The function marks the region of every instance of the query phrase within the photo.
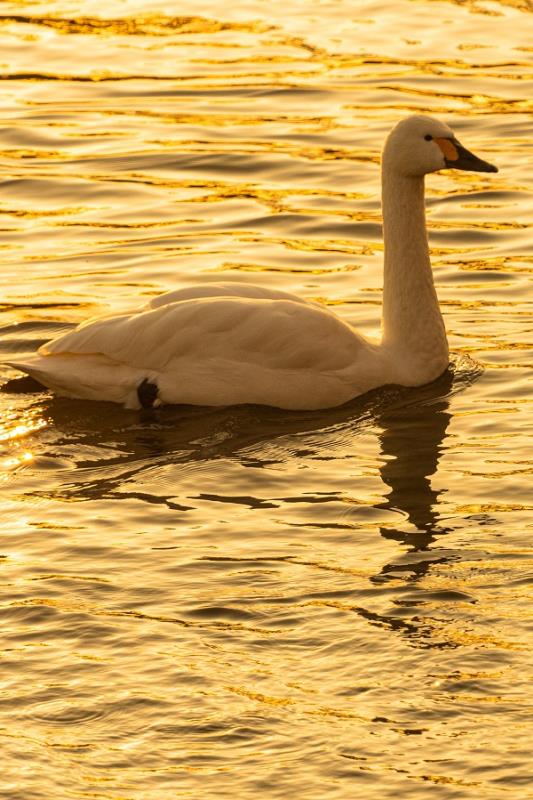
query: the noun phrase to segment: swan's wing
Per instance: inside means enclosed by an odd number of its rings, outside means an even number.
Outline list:
[[[122,402],[129,408],[139,407],[139,387],[146,381],[157,386],[157,399],[164,403],[190,403],[200,405],[230,405],[244,403],[258,403],[289,409],[316,409],[334,406],[383,383],[379,348],[362,338],[337,317],[318,305],[282,299],[272,300],[214,296],[179,301],[137,313],[112,316],[91,321],[43,346],[29,361],[11,363],[14,367],[34,376],[45,385],[66,396]]]
[[[280,300],[284,299],[300,303],[308,302],[296,295],[282,291],[259,286],[233,282],[218,282],[192,286],[172,291],[153,298],[148,304],[150,308],[158,308],[178,301],[211,297],[230,297]]]
[[[88,322],[43,346],[38,352],[43,355],[63,353],[103,354],[119,363],[151,370],[168,371],[177,361],[185,359],[194,364],[207,361],[215,365],[232,362],[277,370],[337,371],[348,367],[368,344],[340,319],[319,305],[285,300],[264,300],[252,298],[218,297],[205,297],[172,303],[142,312],[103,318]]]

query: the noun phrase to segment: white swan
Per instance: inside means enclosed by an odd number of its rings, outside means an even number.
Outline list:
[[[438,377],[449,364],[448,342],[432,278],[425,222],[424,174],[448,167],[484,172],[497,172],[497,168],[479,159],[461,146],[448,126],[430,117],[416,115],[402,120],[387,137],[382,157],[382,200],[384,241],[385,245],[382,342],[369,341],[324,307],[284,292],[235,283],[210,284],[171,292],[155,299],[143,310],[91,320],[44,345],[32,358],[8,363],[63,396],[119,402],[132,409],[159,403],[183,403],[201,405],[261,404],[288,409],[317,409],[337,406],[380,385],[392,383],[408,386],[422,385]]]

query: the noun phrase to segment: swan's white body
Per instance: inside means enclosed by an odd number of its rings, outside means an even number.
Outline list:
[[[431,272],[424,214],[424,173],[446,167],[442,146],[426,138],[451,141],[452,133],[444,124],[427,117],[409,117],[392,130],[384,149],[382,170],[385,255],[382,342],[370,342],[326,308],[284,292],[236,283],[209,284],[164,294],[139,311],[91,320],[40,348],[37,354],[23,361],[10,363],[62,396],[119,402],[130,408],[140,407],[138,388],[145,380],[156,387],[159,402],[205,405],[256,403],[288,409],[319,409],[338,405],[383,384],[421,385],[435,379],[448,366],[448,345]],[[413,150],[413,141],[419,143],[422,154]]]

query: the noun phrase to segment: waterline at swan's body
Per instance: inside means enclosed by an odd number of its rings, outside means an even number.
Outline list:
[[[29,374],[57,393],[69,397],[120,402],[131,408],[158,402],[215,405],[255,403],[290,409],[318,409],[339,405],[387,382],[417,387],[438,377],[448,365],[449,355],[445,330],[433,282],[426,231],[424,205],[424,174],[447,166],[484,171],[496,170],[461,147],[447,126],[428,117],[411,117],[399,124],[388,137],[383,156],[384,278],[383,335],[381,343],[368,340],[324,307],[284,292],[235,283],[209,284],[169,293],[153,300],[147,309],[90,321],[45,345],[36,355],[10,365]]]

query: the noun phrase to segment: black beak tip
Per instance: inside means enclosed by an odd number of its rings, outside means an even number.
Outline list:
[[[499,169],[494,165],[480,159],[469,153],[464,153],[459,159],[453,160],[445,159],[445,164],[447,168],[476,172],[493,173],[498,173]]]
[[[483,172],[490,173],[496,173],[499,171],[497,166],[481,160],[477,160],[476,162],[471,165],[466,165],[462,168],[467,169],[471,169],[471,171]]]
[[[499,171],[496,166],[480,158],[465,148],[455,137],[450,140],[455,150],[456,156],[454,159],[445,158],[445,162],[447,167],[463,170],[477,172],[496,173]]]

